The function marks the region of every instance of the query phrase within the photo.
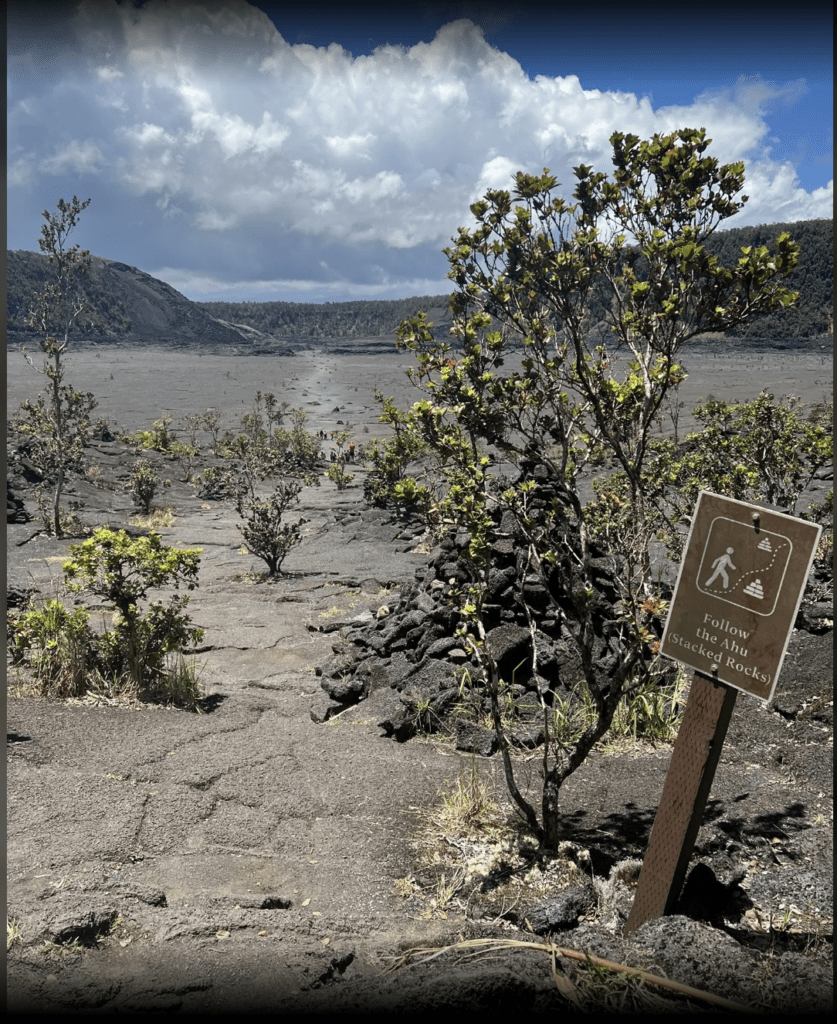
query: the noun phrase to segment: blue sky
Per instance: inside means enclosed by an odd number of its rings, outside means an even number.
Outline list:
[[[513,171],[550,168],[571,193],[573,165],[584,162],[609,171],[609,135],[618,129],[643,136],[684,126],[706,128],[721,161],[745,160],[750,202],[727,226],[831,217],[833,196],[833,66],[831,6],[807,3],[792,13],[775,5],[738,3],[734,9],[704,3],[681,14],[666,5],[452,3],[398,5],[250,4],[243,0],[149,0],[140,4],[102,0],[31,5],[12,0],[8,22],[8,248],[36,250],[43,210],[74,194],[93,200],[81,219],[76,239],[93,253],[138,266],[194,299],[317,301],[397,297],[450,291],[442,250],[458,226],[470,222],[469,204],[491,187],[510,187]]]

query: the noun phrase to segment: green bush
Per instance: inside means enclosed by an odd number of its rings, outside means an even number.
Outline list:
[[[245,522],[239,526],[247,549],[265,562],[271,575],[277,575],[288,552],[301,542],[301,527],[307,521],[301,518],[293,523],[282,522],[288,510],[297,504],[302,485],[292,481],[280,484],[266,500],[239,498],[238,510]]]
[[[418,361],[408,374],[422,395],[407,413],[385,406],[383,420],[426,444],[433,461],[432,489],[439,496],[427,512],[469,537],[465,569],[469,578],[448,594],[459,617],[462,641],[478,662],[511,797],[540,843],[553,850],[561,839],[560,788],[609,730],[622,701],[641,692],[652,672],[658,605],[649,547],[661,528],[659,498],[671,480],[677,450],[655,448],[653,431],[685,375],[678,362],[685,341],[708,331],[730,331],[763,315],[792,307],[799,297],[784,285],[799,260],[799,247],[782,231],[771,246],[743,246],[736,259],[723,266],[707,245],[719,224],[743,208],[744,163],[723,165],[705,153],[710,143],[703,129],[684,129],[646,139],[614,132],[612,176],[579,164],[571,200],[558,195],[553,175],[515,174],[513,192],[495,188],[471,206],[475,227],[459,229],[446,253],[456,290],[450,301],[456,347],[435,338],[424,312],[400,324],[398,340]],[[486,626],[489,582],[500,536],[515,535],[525,562],[520,571],[536,576],[562,622],[562,635],[581,669],[592,720],[569,744],[549,724],[550,692],[541,693],[545,735],[540,813],[517,786],[501,699],[502,680]],[[613,460],[620,471],[590,504],[581,497],[579,473]],[[603,568],[614,592],[605,600],[600,592]],[[533,644],[532,671],[537,672],[537,646]]]
[[[88,541],[70,547],[71,560],[63,565],[65,584],[70,591],[88,591],[110,602],[115,609],[113,629],[105,631],[94,643],[97,667],[106,678],[136,689],[153,699],[166,700],[172,697],[168,690],[170,657],[201,641],[205,631],[194,626],[185,611],[189,598],[185,595],[172,595],[168,602],[151,601],[143,614],[139,606],[152,588],[171,586],[177,589],[182,585],[191,591],[197,586],[200,549],[179,550],[163,546],[156,532],[132,541],[125,532],[100,527]]]
[[[397,486],[407,479],[410,465],[417,459],[428,453],[429,449],[424,440],[408,427],[404,417],[397,409],[391,397],[385,397],[376,389],[375,398],[382,408],[381,419],[391,423],[394,433],[389,439],[374,438],[364,445],[362,455],[369,466],[364,488],[365,498],[372,506],[383,507],[390,503],[410,509],[420,507],[428,493],[411,477],[413,490],[409,485],[399,491]]]
[[[170,429],[172,422],[172,418],[164,414],[161,418],[153,423],[153,428],[149,431],[139,430],[127,439],[132,442],[139,448],[158,451],[162,453],[169,453],[175,441],[175,435]]]
[[[689,518],[702,489],[743,501],[771,503],[789,514],[796,514],[828,526],[830,503],[798,510],[800,497],[818,470],[833,461],[833,434],[828,426],[828,407],[820,405],[806,421],[800,416],[795,398],[775,400],[772,394],[764,392],[748,403],[730,404],[710,398],[693,410],[702,428],[688,435],[680,445],[668,438],[650,438],[641,483],[648,521],[674,561],[681,557]],[[623,471],[593,482],[597,498],[585,508],[593,536],[609,546],[623,544],[633,528],[635,512],[630,496],[631,483]]]
[[[257,484],[280,474],[302,478],[307,482],[319,484],[319,474],[313,475],[319,466],[320,441],[303,428],[308,416],[302,409],[291,410],[292,429],[277,426],[271,435],[265,428],[260,395],[258,391],[252,413],[245,414],[241,419],[242,432],[235,436],[225,434],[220,446],[227,465],[219,474],[224,490],[238,499],[254,503],[257,499]],[[277,407],[274,395],[267,393],[266,417],[270,426],[281,423],[289,404],[284,402]]]
[[[283,452],[272,445],[267,435],[263,433],[255,438],[242,434],[224,441],[223,454],[228,464],[218,475],[217,481],[227,493],[235,496],[237,500],[255,500],[257,486],[260,482],[277,475],[283,466]]]
[[[337,489],[341,491],[346,489],[354,478],[356,474],[350,474],[346,472],[342,462],[336,462],[329,466],[326,475],[329,480],[335,482]]]
[[[170,445],[168,455],[181,466],[183,474],[182,478],[183,482],[190,482],[192,478],[192,470],[194,463],[200,452],[199,447],[178,441],[173,441]]]
[[[8,616],[7,647],[14,665],[26,664],[31,668],[42,693],[58,697],[79,696],[85,692],[89,674],[99,668],[96,636],[89,627],[89,614],[86,608],[78,608],[70,613],[59,600],[49,599],[39,608],[32,606],[19,616]]]
[[[132,469],[129,488],[133,503],[147,516],[151,510],[151,503],[162,482],[159,476],[148,461],[143,459],[138,461]]]
[[[316,468],[320,461],[321,442],[304,428],[307,417],[303,410],[293,409],[291,413],[292,426],[290,430],[279,427],[274,434],[274,440],[283,454],[283,471],[294,474],[305,473]]]

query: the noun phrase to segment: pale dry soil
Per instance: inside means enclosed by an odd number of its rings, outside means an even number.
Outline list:
[[[427,558],[394,522],[364,512],[359,467],[351,488],[341,493],[328,481],[302,492],[305,542],[288,556],[281,580],[262,581],[259,561],[241,550],[236,515],[229,503],[205,501],[177,480],[163,498],[177,516],[161,533],[168,544],[202,548],[201,577],[189,609],[207,634],[197,657],[208,699],[202,714],[88,698],[70,703],[24,696],[16,670],[10,672],[7,718],[8,914],[15,931],[7,962],[10,1008],[66,1012],[175,1010],[398,1011],[439,1008],[567,1009],[545,953],[507,952],[489,962],[457,962],[453,954],[383,975],[405,949],[483,937],[526,938],[526,915],[579,879],[577,848],[589,849],[603,879],[612,862],[643,855],[665,777],[670,746],[626,745],[595,753],[562,791],[569,853],[541,862],[513,828],[497,759],[474,759],[440,736],[400,744],[380,737],[374,696],[322,725],[310,717],[322,694],[315,669],[330,658],[339,621],[374,615]],[[774,706],[740,695],[694,855],[724,879],[746,867],[735,912],[711,925],[678,917],[650,923],[626,941],[619,936],[619,915],[630,909],[631,885],[591,909],[558,943],[667,976],[765,1011],[826,1009],[831,1000],[832,802],[831,637],[794,633]],[[403,361],[312,355],[282,360],[124,350],[73,355],[74,384],[98,395],[101,414],[129,430],[147,426],[166,409],[176,417],[216,405],[233,425],[259,388],[309,410],[311,429],[335,430],[349,422],[358,442],[376,429],[372,386],[404,398]],[[775,355],[756,360],[705,361],[694,394],[751,398],[763,384],[817,401],[830,386],[830,357]],[[91,452],[102,468],[98,482],[77,481],[72,488],[85,523],[124,526],[135,515],[121,483],[134,456],[121,442],[98,442]],[[57,595],[69,541],[45,538],[29,523],[8,526],[9,586]],[[442,795],[476,773],[501,806],[478,826],[439,825]],[[9,408],[39,387],[10,353]],[[537,787],[537,758],[519,764],[523,785]]]

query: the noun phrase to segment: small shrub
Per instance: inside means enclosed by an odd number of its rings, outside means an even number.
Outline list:
[[[303,428],[308,416],[301,410],[293,410],[291,416],[293,425],[290,430],[280,427],[274,432],[273,442],[282,459],[283,467],[286,472],[297,474],[315,469],[319,465],[321,445],[320,440]]]
[[[345,490],[354,478],[355,474],[350,474],[346,472],[341,462],[335,462],[329,468],[326,474],[327,478],[335,483],[339,491]]]
[[[179,596],[171,599],[168,605],[152,601],[146,614],[126,618],[120,615],[115,616],[114,628],[104,633],[99,642],[101,667],[107,678],[121,679],[155,699],[166,690],[168,671],[167,656],[199,643],[203,636],[203,630],[192,626],[190,619],[183,612],[188,602],[188,596]]]
[[[266,500],[239,498],[237,505],[239,513],[245,521],[239,528],[248,551],[261,559],[267,564],[270,575],[277,575],[288,552],[301,542],[301,527],[307,520],[300,518],[296,523],[285,523],[283,519],[288,510],[297,504],[301,485],[294,481],[280,484]]]
[[[828,401],[824,399],[822,403],[814,403],[810,408],[808,418],[808,422],[815,427],[820,426],[824,428],[828,434],[833,434],[833,401]]]
[[[50,535],[62,536],[79,536],[83,531],[83,525],[76,511],[81,507],[81,503],[71,502],[68,508],[58,507],[58,516],[59,530],[55,530],[55,513],[54,506],[49,505],[44,486],[38,486],[34,491],[38,515],[45,532]]]
[[[41,608],[32,606],[19,617],[8,619],[7,646],[13,664],[23,664],[32,668],[40,691],[44,694],[59,697],[78,696],[85,691],[88,673],[98,667],[96,639],[89,625],[89,614],[86,608],[78,608],[71,612],[57,599],[48,599]]]
[[[133,503],[146,515],[150,514],[151,508],[151,503],[161,484],[160,477],[147,460],[141,459],[132,467],[129,489]]]
[[[256,500],[256,490],[258,483],[279,474],[282,464],[282,453],[272,448],[266,436],[262,436],[254,440],[241,434],[234,438],[225,438],[223,445],[223,454],[228,463],[226,468],[213,474],[213,486],[235,496],[238,502]]]
[[[164,453],[170,452],[172,445],[175,441],[175,435],[170,429],[173,419],[165,414],[153,424],[152,431],[137,431],[131,438],[132,442],[139,448],[154,450]]]
[[[195,481],[198,486],[198,496],[208,499],[219,500],[229,496],[231,481],[229,475],[218,469],[210,466],[204,469],[202,477],[198,476]]]
[[[185,482],[190,482],[192,477],[192,468],[196,459],[201,451],[198,447],[178,441],[172,441],[168,451],[169,456],[180,465],[183,473],[181,479]]]
[[[363,458],[370,464],[365,486],[365,496],[368,503],[374,506],[383,507],[393,501],[397,504],[409,503],[411,499],[403,493],[395,494],[396,486],[405,479],[410,463],[428,452],[428,447],[423,440],[405,428],[403,419],[394,405],[392,398],[386,398],[376,388],[375,398],[382,408],[384,415],[389,417],[394,429],[394,435],[386,440],[374,438],[363,447]]]
[[[210,435],[212,443],[212,450],[214,455],[218,455],[218,443],[221,424],[220,415],[216,409],[209,408],[200,418],[204,428]]]
[[[197,437],[198,432],[205,423],[204,416],[197,414],[183,416],[183,427],[189,439],[189,445],[194,448],[199,448]]]
[[[144,615],[139,612],[139,604],[152,588],[183,585],[191,591],[197,586],[200,549],[179,550],[163,546],[156,532],[133,541],[125,532],[101,528],[86,542],[70,547],[71,560],[65,563],[63,569],[67,588],[74,591],[87,590],[111,602],[117,611],[113,629],[105,632],[96,642],[99,666],[105,675],[154,696],[164,689],[168,674],[166,658],[200,642],[204,630],[193,626],[185,611],[189,596],[173,595],[167,604],[152,601]]]
[[[649,442],[647,466],[641,481],[649,510],[654,510],[659,539],[666,543],[670,558],[679,558],[686,538],[686,523],[702,489],[744,501],[765,501],[790,514],[797,514],[800,498],[818,470],[833,461],[833,437],[827,412],[822,410],[805,421],[798,415],[794,397],[775,400],[773,395],[764,390],[754,401],[730,405],[710,397],[693,411],[702,428],[688,435],[679,451],[671,440],[654,438]],[[601,523],[606,520],[612,526],[619,515],[613,516],[614,501],[624,520],[632,506],[628,500],[631,484],[623,472],[596,483],[597,494],[609,496],[609,501],[590,504],[592,528],[602,537]],[[825,525],[828,509],[811,506],[802,516]]]

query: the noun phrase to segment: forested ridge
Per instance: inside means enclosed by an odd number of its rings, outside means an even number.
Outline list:
[[[832,332],[833,276],[833,219],[745,227],[717,232],[706,245],[723,265],[733,265],[740,257],[740,247],[770,245],[785,230],[800,246],[800,261],[787,286],[800,292],[799,308],[766,317],[737,332],[739,336],[784,338],[816,336]],[[282,302],[244,303],[211,302],[198,304],[213,316],[252,327],[264,333],[280,337],[369,337],[393,335],[399,322],[420,309],[428,312],[430,319],[447,317],[447,294],[389,301],[358,301],[316,304]]]
[[[341,302],[305,303],[276,301],[272,302],[201,302],[196,304],[216,318],[252,327],[265,334],[289,339],[302,337],[359,338],[393,336],[400,322],[421,310],[431,313],[431,318],[449,316],[447,310],[448,296],[443,294],[394,300],[354,300]]]
[[[318,303],[284,302],[194,302],[195,314],[252,329],[270,337],[291,340],[392,338],[399,323],[421,309],[442,328],[450,320],[447,294],[388,300],[358,300]],[[797,309],[768,316],[735,332],[739,337],[783,339],[821,336],[833,332],[833,222],[832,218],[738,228],[716,232],[706,245],[724,266],[735,265],[742,246],[771,245],[784,230],[800,245],[800,264],[790,277],[787,285],[801,294]],[[139,332],[143,309],[128,292],[139,277],[146,289],[154,279],[125,265],[94,259],[94,269],[86,281],[86,295],[92,318],[108,326],[90,329],[89,334],[129,341]],[[8,330],[15,336],[26,332],[26,317],[46,279],[46,258],[38,253],[10,250],[7,255],[7,302]],[[153,325],[163,341],[167,331],[165,305],[172,304],[172,320],[183,320],[185,299],[163,282],[157,282],[154,323],[146,325],[144,336]],[[134,275],[108,273],[102,264],[110,264],[114,269],[133,270]],[[604,316],[607,301],[603,292],[600,312]],[[200,336],[202,328],[195,322],[194,334]],[[240,340],[241,334],[229,333],[229,338]]]

